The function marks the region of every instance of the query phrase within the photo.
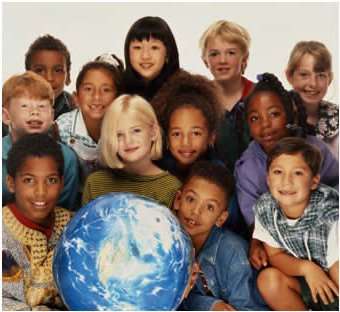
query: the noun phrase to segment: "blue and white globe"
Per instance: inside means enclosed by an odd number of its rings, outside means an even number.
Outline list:
[[[194,263],[194,253],[190,238],[169,209],[156,202],[145,197],[124,193],[112,193],[100,197],[81,208],[71,220],[65,228],[56,247],[53,262],[53,273],[57,287],[64,302],[70,310],[174,310],[178,307],[187,285],[190,280],[191,271]]]

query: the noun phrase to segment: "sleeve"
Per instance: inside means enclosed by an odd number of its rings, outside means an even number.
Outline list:
[[[83,190],[81,202],[81,206],[83,206],[88,203],[88,202],[92,200],[91,189],[91,178],[90,180],[91,174],[87,179]]]
[[[254,212],[252,208],[256,201],[261,195],[258,188],[256,181],[247,171],[245,166],[236,166],[234,174],[235,173],[237,198],[240,209],[243,216],[248,226],[248,227],[254,223],[254,216],[255,218]]]
[[[315,137],[313,143],[321,150],[323,159],[321,169],[321,180],[320,182],[337,189],[338,191],[339,189],[339,165],[338,161],[329,148],[322,140]]]
[[[328,248],[327,249],[327,254],[326,258],[328,266],[329,269],[335,262],[339,261],[339,221],[336,221],[333,225],[329,233],[327,244]]]
[[[75,154],[72,150],[62,143],[61,144],[64,157],[64,186],[58,201],[58,206],[63,207],[69,210],[73,211],[77,210],[77,204],[76,202],[78,190],[78,165],[77,158]]]
[[[211,310],[213,305],[218,302],[223,300],[213,297],[214,296],[209,296],[200,292],[196,285],[195,285],[191,292],[189,294],[187,298],[183,301],[182,306],[183,309],[189,311],[209,311]]]
[[[225,283],[224,284],[221,290],[221,299],[231,305],[237,310],[249,311],[266,310],[266,307],[263,301],[259,299],[259,295],[256,284],[256,277],[255,272],[252,268],[248,260],[247,253],[247,249],[243,248],[243,246],[234,245],[233,248],[229,248],[228,252],[229,254],[222,263],[226,266],[226,270],[220,270],[221,278],[218,278]],[[221,250],[220,253],[226,254],[226,250]]]
[[[270,234],[262,225],[259,221],[255,215],[255,226],[253,234],[253,238],[256,239],[257,239],[267,244],[272,247],[277,248],[281,248],[280,246]]]

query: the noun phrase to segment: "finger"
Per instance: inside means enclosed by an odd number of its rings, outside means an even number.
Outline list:
[[[268,259],[267,254],[264,250],[264,252],[261,252],[260,256],[261,260],[261,264],[264,266],[267,266],[268,262]]]
[[[339,296],[339,289],[337,285],[331,280],[329,280],[328,285],[332,290],[334,294],[337,294],[335,295]]]
[[[317,301],[317,293],[315,289],[311,289],[312,298],[314,303],[317,303],[318,299]]]
[[[319,294],[319,296],[324,304],[328,305],[329,303],[323,288],[319,288],[316,293],[318,296]],[[314,302],[317,303],[317,301]]]
[[[324,288],[324,291],[326,295],[331,302],[334,302],[334,295],[332,289],[326,285]]]
[[[256,261],[252,258],[249,259],[252,266],[257,270],[259,270],[260,267],[259,266]]]

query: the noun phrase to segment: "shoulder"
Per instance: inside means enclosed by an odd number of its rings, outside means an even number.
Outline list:
[[[2,138],[2,159],[7,159],[7,155],[12,146],[12,141],[10,136],[9,134],[7,135],[6,136]]]
[[[94,172],[89,175],[87,180],[88,182],[95,183],[96,181],[100,181],[104,179],[111,178],[111,179],[115,177],[114,170],[105,169],[101,169]]]
[[[269,193],[271,192],[267,192],[263,194],[259,197],[259,198],[255,203],[253,208],[256,215],[257,214],[267,214],[274,206],[275,208],[277,204],[275,200],[271,194]]]
[[[253,141],[249,144],[248,148],[242,153],[242,154],[235,164],[235,172],[238,171],[254,172],[259,170],[259,167],[263,167],[266,163],[266,156],[261,147],[257,142]]]
[[[59,146],[60,145],[64,158],[65,162],[69,160],[72,161],[72,159],[76,160],[76,155],[74,151],[64,143],[58,141]]]

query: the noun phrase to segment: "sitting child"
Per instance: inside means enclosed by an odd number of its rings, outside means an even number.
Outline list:
[[[75,108],[71,95],[66,91],[64,91],[64,87],[69,85],[71,81],[70,73],[71,67],[71,60],[69,51],[62,41],[48,34],[37,38],[30,46],[25,56],[25,69],[33,71],[47,80],[50,84],[53,90],[55,98],[54,113],[54,119],[56,119],[62,114],[70,111]]]
[[[3,122],[10,127],[10,133],[2,139],[2,204],[5,205],[13,200],[13,196],[7,188],[5,180],[6,174],[6,163],[8,152],[12,146],[22,135],[30,133],[48,133],[51,127],[53,120],[53,113],[54,97],[52,89],[49,83],[40,76],[30,71],[21,74],[12,76],[4,84],[2,90],[2,114]],[[73,210],[75,206],[76,196],[76,192],[78,184],[78,168],[76,156],[74,152],[64,144],[60,143],[61,148],[64,158],[64,173],[63,171],[64,181],[63,188],[58,201],[58,205],[68,209]]]
[[[192,239],[200,270],[195,286],[183,304],[185,310],[244,310],[268,310],[256,287],[256,272],[251,266],[248,260],[248,245],[246,241],[226,228],[221,228],[228,216],[227,204],[234,191],[234,178],[223,166],[204,161],[198,161],[192,168],[190,173],[184,183],[181,191],[177,192],[174,206],[180,221]]]
[[[255,223],[254,238],[263,241],[271,266],[261,272],[258,278],[258,287],[267,304],[274,310],[326,310],[339,311],[338,291],[339,283],[339,237],[338,233],[339,213],[339,199],[338,192],[330,187],[319,183],[320,175],[321,153],[315,146],[300,138],[289,137],[280,140],[269,153],[268,158],[267,180],[270,192],[263,194],[254,206],[255,215]]]
[[[47,135],[36,133],[22,136],[13,146],[8,154],[6,182],[9,190],[15,193],[15,202],[3,207],[2,214],[2,310],[46,310],[63,308],[62,302],[54,285],[52,270],[52,261],[55,247],[62,230],[71,218],[71,213],[65,209],[56,207],[59,196],[63,186],[63,171],[64,161],[60,145]]]

